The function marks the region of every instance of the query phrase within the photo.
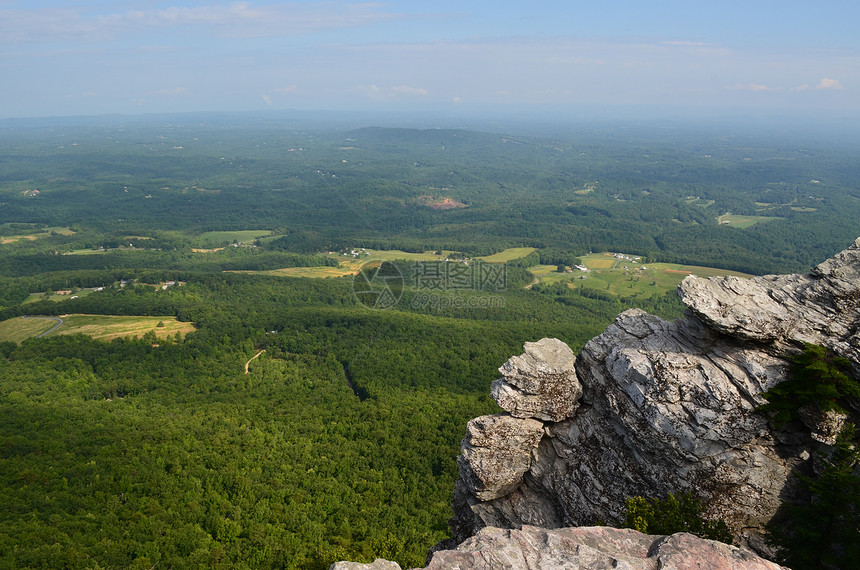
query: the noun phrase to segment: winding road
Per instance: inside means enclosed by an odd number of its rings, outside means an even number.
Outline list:
[[[245,363],[245,374],[249,374],[249,368],[251,361],[252,361],[258,357],[264,352],[265,352],[265,349],[262,349],[250,359]]]
[[[32,319],[51,320],[56,321],[57,324],[53,326],[49,329],[36,336],[35,338],[40,338],[54,331],[61,326],[64,322],[62,318],[56,317],[42,317],[26,316],[22,316],[22,318],[27,319]]]

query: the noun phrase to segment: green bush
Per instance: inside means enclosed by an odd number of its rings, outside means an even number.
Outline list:
[[[703,518],[703,508],[700,500],[689,493],[677,497],[671,494],[664,499],[637,497],[628,498],[625,507],[625,518],[621,528],[630,528],[647,534],[668,535],[680,532],[687,532],[703,538],[720,541],[728,544],[732,544],[732,534],[723,520],[711,521]]]
[[[845,411],[844,406],[848,398],[860,398],[860,384],[851,377],[851,361],[837,356],[826,348],[805,342],[805,349],[791,359],[790,378],[762,394],[769,402],[757,409],[772,413],[775,426],[780,427],[791,420],[796,419],[798,408],[814,403],[821,411]]]
[[[779,550],[779,561],[796,570],[828,568],[860,568],[860,479],[856,472],[860,458],[860,452],[854,439],[855,427],[849,422],[843,429],[830,457],[821,457],[823,468],[819,477],[798,476],[809,497],[799,504],[784,504],[784,515],[772,521],[768,527],[768,541]]]

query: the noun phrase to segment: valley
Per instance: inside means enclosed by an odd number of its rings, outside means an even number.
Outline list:
[[[685,313],[674,289],[687,276],[750,276],[804,271],[847,247],[860,233],[857,146],[800,133],[795,138],[742,128],[728,136],[723,125],[687,126],[608,121],[571,135],[505,132],[490,123],[482,129],[296,126],[296,116],[286,113],[267,117],[203,114],[188,122],[157,116],[127,123],[81,118],[59,125],[0,121],[0,495],[0,558],[12,567],[169,567],[192,566],[326,568],[335,560],[392,559],[407,567],[422,566],[428,547],[447,538],[460,442],[468,419],[500,410],[487,394],[500,366],[527,341],[557,337],[577,352],[626,309],[636,308],[672,321]]]

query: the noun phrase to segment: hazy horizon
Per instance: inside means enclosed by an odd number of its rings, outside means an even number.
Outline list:
[[[431,4],[400,0],[382,3],[183,0],[81,3],[58,0],[0,0],[0,65],[5,88],[0,94],[0,118],[23,118],[207,112],[267,112],[277,110],[348,112],[426,113],[452,117],[560,117],[567,120],[628,113],[629,109],[650,110],[657,116],[713,117],[762,114],[789,117],[859,117],[857,88],[860,81],[860,39],[854,29],[860,7],[846,2],[725,2],[704,6],[675,1],[650,5],[628,1],[606,3],[544,2],[536,7],[514,2],[437,2]]]

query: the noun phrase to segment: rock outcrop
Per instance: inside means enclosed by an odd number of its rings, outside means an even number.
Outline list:
[[[524,473],[528,471],[531,465],[531,455],[543,436],[544,427],[541,422],[528,419],[518,419],[502,414],[476,418],[467,423],[467,434],[462,443],[462,452],[458,459],[458,465],[461,477],[478,498],[483,501],[491,500],[508,494],[520,485]]]
[[[818,425],[815,439],[806,431],[771,430],[766,418],[754,409],[765,402],[761,394],[787,377],[788,358],[808,342],[825,346],[841,356],[860,362],[860,238],[847,250],[816,267],[811,274],[752,278],[722,277],[706,279],[688,276],[678,290],[688,310],[685,318],[670,323],[639,310],[626,310],[601,335],[588,342],[576,359],[555,338],[527,344],[523,355],[513,358],[499,370],[505,376],[493,385],[492,396],[511,415],[491,418],[511,433],[519,421],[529,434],[543,432],[536,446],[529,437],[519,443],[484,446],[476,453],[472,428],[463,445],[451,527],[458,543],[488,527],[518,528],[529,524],[551,529],[619,520],[627,497],[691,492],[705,500],[708,516],[723,518],[737,533],[739,542],[767,552],[757,532],[791,491],[790,474],[833,434],[832,424],[840,418],[809,418],[809,423]],[[499,485],[485,467],[518,457]],[[523,456],[531,445],[530,458]]]
[[[627,497],[690,492],[704,501],[707,516],[724,519],[736,533],[737,544],[768,553],[759,531],[792,492],[791,475],[823,445],[831,445],[846,416],[810,408],[798,411],[807,428],[773,430],[756,408],[766,402],[761,394],[786,378],[790,357],[812,342],[851,360],[860,373],[860,238],[851,247],[814,268],[810,274],[789,276],[686,278],[679,287],[679,296],[688,309],[685,317],[672,323],[638,310],[624,311],[602,334],[588,342],[577,357],[557,338],[526,344],[524,355],[513,357],[499,369],[503,377],[492,384],[491,393],[505,413],[470,420],[458,462],[460,474],[454,493],[454,515],[450,523],[458,548],[434,552],[428,568],[573,568],[655,568],[780,569],[747,550],[683,534],[651,537],[631,530],[582,526],[619,520]],[[338,566],[331,568],[397,568],[379,559],[370,565]]]
[[[461,569],[553,569],[598,570],[617,568],[636,570],[705,568],[709,570],[778,570],[782,567],[739,548],[714,541],[702,539],[686,533],[680,533],[669,536],[651,536],[627,529],[617,529],[606,527],[585,527],[551,530],[528,526],[515,530],[488,527],[458,546],[456,550],[441,551],[434,554],[426,570]]]
[[[666,536],[646,535],[633,530],[604,527],[583,527],[552,530],[530,526],[515,530],[487,527],[452,550],[442,550],[435,552],[425,570],[446,570],[455,568],[462,570],[554,570],[558,569],[583,570],[603,570],[613,568],[623,568],[629,570],[686,570],[696,568],[712,570],[779,570],[783,567],[759,557],[746,550],[683,533]],[[400,570],[400,565],[378,559],[369,564],[339,562],[331,566],[330,570]]]
[[[754,277],[749,280],[731,276],[703,279],[692,276],[686,278],[679,288],[681,299],[695,315],[715,331],[739,338],[769,344],[772,349],[785,351],[801,341],[824,346],[856,363],[860,362],[860,332],[857,325],[860,320],[860,237],[851,247],[815,267],[810,274]]]
[[[531,418],[540,420],[557,422],[571,416],[576,409],[582,390],[575,373],[575,356],[570,348],[559,339],[543,339],[537,342],[526,342],[524,346],[525,351],[523,355],[511,357],[498,371],[504,376],[491,384],[491,395],[500,407],[515,418]]]

